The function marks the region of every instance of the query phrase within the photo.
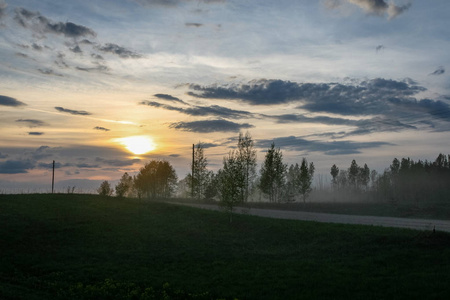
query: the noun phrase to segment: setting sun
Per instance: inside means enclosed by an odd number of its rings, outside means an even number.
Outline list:
[[[147,153],[155,149],[156,145],[151,137],[147,136],[130,136],[132,137],[121,138],[116,140],[120,143],[128,150],[134,154],[139,155]]]

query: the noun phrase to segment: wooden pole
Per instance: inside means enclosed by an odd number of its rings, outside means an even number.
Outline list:
[[[55,161],[53,160],[52,176],[52,195],[54,192],[54,181],[55,165]]]
[[[191,197],[194,198],[194,156],[195,146],[193,143],[192,148],[192,164],[191,181]]]

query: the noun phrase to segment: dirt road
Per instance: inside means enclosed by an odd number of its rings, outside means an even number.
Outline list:
[[[249,209],[236,208],[236,213],[243,213],[257,216],[284,219],[289,219],[311,221],[330,223],[356,224],[361,225],[368,225],[390,227],[406,228],[420,230],[433,230],[450,232],[450,221],[425,219],[417,219],[369,216],[345,215],[337,214],[317,213],[294,211],[290,211],[266,209],[257,209],[253,208]],[[211,210],[220,210],[220,208],[216,205],[176,203],[188,206]]]

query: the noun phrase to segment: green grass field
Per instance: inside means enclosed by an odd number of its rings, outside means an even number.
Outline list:
[[[103,198],[94,195],[0,195],[0,299],[235,299],[448,299],[450,295],[450,234],[375,227],[332,224],[260,218],[246,215],[236,215],[230,225],[227,214],[162,203],[145,202],[132,199]]]

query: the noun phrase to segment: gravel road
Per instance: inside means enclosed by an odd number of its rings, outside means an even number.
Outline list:
[[[361,225],[368,225],[390,227],[406,228],[420,230],[434,230],[450,232],[450,221],[425,219],[417,219],[369,216],[345,215],[337,214],[317,213],[294,211],[290,211],[266,209],[257,209],[253,208],[249,209],[236,208],[236,213],[243,213],[257,216],[284,219],[289,219],[320,222],[331,223],[356,224]],[[177,204],[211,210],[221,210],[217,205],[195,204],[177,203]]]

